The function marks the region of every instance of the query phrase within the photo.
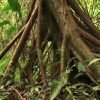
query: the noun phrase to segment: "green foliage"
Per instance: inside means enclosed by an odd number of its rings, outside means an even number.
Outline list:
[[[61,90],[63,86],[65,86],[67,83],[68,77],[68,73],[67,72],[63,72],[61,76],[60,76],[58,80],[53,80],[51,88],[51,91],[50,100],[54,100],[57,96]]]
[[[10,21],[6,20],[5,20],[1,22],[0,23],[0,27],[3,27],[5,25],[10,24]]]
[[[12,36],[12,35],[15,31],[16,30],[15,27],[11,26],[9,26],[8,31],[7,29],[6,33],[8,37]]]
[[[21,6],[18,1],[19,0],[8,0],[8,3],[11,9],[12,10],[16,12],[18,12],[20,17],[22,16],[21,13]]]
[[[100,91],[100,86],[96,86],[91,88],[95,91]]]
[[[99,6],[100,8],[100,0],[78,0],[80,5],[82,8],[87,14],[88,15],[89,15],[97,27],[100,28],[100,22],[99,24],[100,20],[100,11]]]
[[[26,89],[28,92],[26,94],[26,98],[29,100],[42,100],[40,94],[40,93],[44,92],[43,91],[41,86],[30,85],[26,87]]]
[[[19,82],[20,80],[20,74],[19,69],[18,67],[15,73],[15,79],[14,77],[15,82]]]
[[[80,62],[78,62],[78,71],[81,72],[85,72],[86,70],[85,71],[85,66]]]
[[[68,95],[67,96],[65,100],[73,100],[72,94],[71,96],[70,94]],[[75,99],[74,98],[74,100],[75,100]]]
[[[0,11],[0,12],[5,13],[9,12],[10,8],[10,6],[9,5],[5,5]]]
[[[100,61],[100,58],[96,58],[98,59],[95,59],[89,62],[88,66],[90,66],[98,61]]]
[[[3,57],[0,61],[0,73],[2,73],[4,71],[5,67],[9,61],[10,56],[11,56],[9,52],[8,54]]]

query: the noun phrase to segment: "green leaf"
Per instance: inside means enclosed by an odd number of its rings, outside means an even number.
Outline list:
[[[10,26],[8,30],[6,32],[7,36],[9,36],[10,37],[15,30],[15,27],[11,26]]]
[[[9,12],[10,8],[11,9],[9,5],[5,5],[3,9],[0,10],[1,13]]]
[[[78,64],[78,71],[81,72],[85,72],[86,70],[85,71],[85,67],[80,61]]]
[[[96,91],[100,91],[100,86],[97,86],[93,87],[93,90]]]
[[[74,78],[76,79],[84,74],[85,73],[79,72],[79,74],[78,72]]]
[[[100,61],[100,58],[99,58],[92,60],[88,65],[88,67],[92,65],[92,64],[98,62],[96,61]]]
[[[72,95],[68,94],[70,95],[67,95],[66,100],[73,100]]]
[[[21,6],[18,1],[19,0],[8,0],[8,3],[11,9],[12,10],[19,13],[19,16],[21,16]]]
[[[15,11],[20,11],[20,5],[18,1],[19,0],[8,0],[9,5],[12,10]]]
[[[61,76],[60,76],[58,80],[55,80],[51,83],[53,84],[51,88],[52,88],[51,91],[50,100],[54,100],[59,93],[62,88],[66,83],[67,85],[68,74],[67,76],[68,73],[67,72],[63,72]]]
[[[2,21],[4,22],[0,22],[0,27],[4,26],[5,25],[10,24],[10,21],[6,20]]]

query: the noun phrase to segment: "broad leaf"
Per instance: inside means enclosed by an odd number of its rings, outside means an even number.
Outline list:
[[[80,61],[78,64],[78,72],[85,72],[86,70],[85,71],[85,67]]]

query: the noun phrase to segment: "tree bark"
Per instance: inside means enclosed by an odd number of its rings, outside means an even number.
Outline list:
[[[58,23],[60,30],[62,33],[63,34],[70,34],[68,35],[71,39],[71,42],[74,48],[81,57],[82,57],[83,61],[88,61],[86,60],[92,61],[90,60],[96,59],[94,55],[92,54],[90,50],[81,38],[80,35],[80,33],[76,30],[79,28],[74,19],[71,13],[71,10],[68,5],[66,1],[67,0],[57,0],[59,1],[53,0],[49,0],[51,1],[46,0],[50,10],[54,13],[53,14],[55,17]],[[88,74],[90,78],[95,82],[95,83],[100,82],[100,66],[99,68],[100,64],[99,61],[97,61],[94,69],[94,65],[89,67],[89,70],[91,71],[87,71]],[[91,76],[89,72],[91,72],[93,74],[92,79],[90,76]],[[88,65],[89,63],[90,62],[85,63]],[[87,65],[86,68],[87,70]],[[94,73],[95,71],[95,75]]]

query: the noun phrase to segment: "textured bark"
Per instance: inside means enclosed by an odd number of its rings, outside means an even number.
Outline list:
[[[92,54],[90,50],[87,46],[83,41],[80,36],[80,33],[76,31],[78,28],[78,26],[75,21],[71,13],[71,11],[69,7],[68,6],[68,5],[65,0],[60,0],[56,1],[54,0],[48,1],[46,0],[50,9],[53,13],[55,17],[57,20],[60,30],[63,34],[65,34],[69,33],[70,35],[71,41],[73,45],[74,49],[76,49],[77,52],[80,56],[81,54],[81,56],[83,60],[84,61],[96,59],[94,55]],[[95,64],[95,70],[93,66],[89,67],[89,69],[92,74],[93,74],[94,78],[92,79],[90,76],[91,76],[90,73],[88,73],[89,71],[87,72],[88,74],[90,78],[94,81],[94,79],[97,83],[97,81],[100,82],[100,70],[99,72],[100,66],[99,68],[100,63],[98,61],[96,66]],[[95,71],[95,75],[94,73]],[[67,31],[64,31],[65,30]]]
[[[37,53],[39,64],[39,66],[41,78],[44,85],[45,86],[47,86],[46,75],[45,70],[42,59],[43,59],[43,57],[41,49],[41,43],[42,45],[41,40],[41,35],[45,33],[42,32],[44,32],[42,28],[44,27],[42,26],[43,20],[43,15],[42,4],[42,0],[38,0],[38,17],[37,30],[38,28],[37,32],[37,36],[36,39],[37,37],[36,44]]]
[[[75,12],[80,18],[83,22],[84,23],[88,26],[88,28],[92,31],[91,34],[98,38],[100,41],[100,32],[93,23],[91,19],[79,6],[75,0],[67,0],[65,1],[69,2],[71,6]]]
[[[60,74],[61,74],[65,71],[68,64],[66,64],[66,60],[68,62],[70,57],[68,45],[69,43],[68,39],[69,40],[67,35],[65,33],[67,32],[65,31],[63,35],[62,40],[61,53],[61,61]]]

